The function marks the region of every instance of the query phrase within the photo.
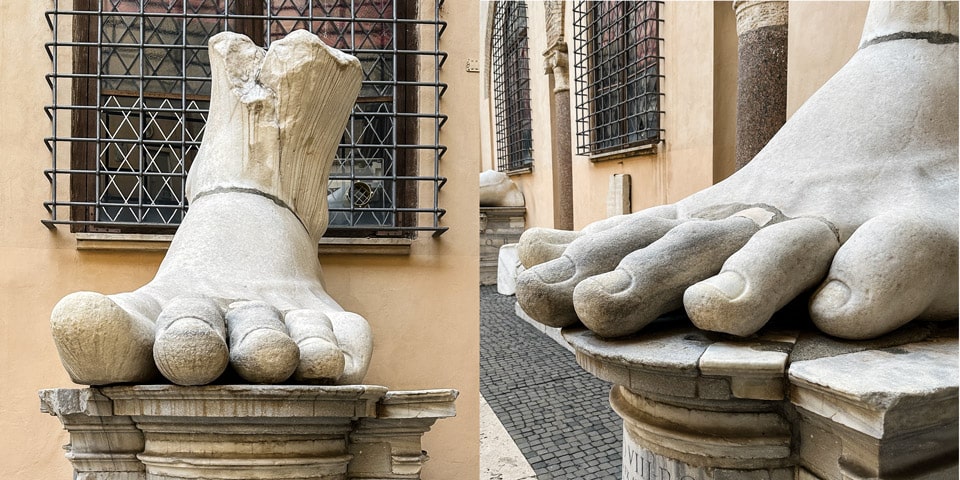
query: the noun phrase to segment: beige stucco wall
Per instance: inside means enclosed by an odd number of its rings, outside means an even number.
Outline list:
[[[576,229],[606,216],[606,200],[610,175],[622,173],[631,174],[632,211],[679,200],[733,174],[736,136],[736,96],[737,50],[736,23],[731,1],[717,2],[666,2],[661,6],[662,30],[663,115],[664,140],[653,153],[592,162],[588,157],[573,155],[574,219]],[[789,21],[788,84],[788,116],[847,61],[857,47],[868,2],[791,2]],[[553,226],[554,191],[547,158],[536,154],[534,172],[513,177],[523,187],[527,203],[527,226]],[[537,48],[545,42],[541,2],[528,2],[529,34],[532,58],[538,53]],[[540,120],[537,112],[547,110],[549,90],[532,88],[534,103],[534,139],[549,137],[549,122]],[[571,50],[571,79],[573,74],[573,2],[566,2],[565,35]],[[484,130],[484,162],[491,164],[494,139]],[[489,98],[483,98],[481,112],[484,127],[493,122]],[[539,69],[531,68],[531,81],[543,85],[546,77]],[[491,2],[484,2],[481,12],[491,11]],[[571,114],[575,115],[575,96],[571,94]],[[575,126],[571,125],[571,138],[575,139]]]
[[[526,209],[526,225],[554,226],[554,186],[552,181],[553,163],[553,141],[549,127],[552,116],[552,87],[548,76],[544,71],[542,54],[547,48],[545,35],[535,35],[534,32],[545,32],[545,14],[543,2],[526,2],[529,61],[533,155],[533,171],[511,175],[511,179],[517,184],[524,195]],[[486,29],[482,36],[482,54],[484,83],[489,89],[482,99],[481,116],[484,126],[482,137],[484,159],[482,163],[486,168],[496,170],[496,150],[495,109],[490,56],[490,32],[496,2],[484,0],[480,2],[481,24]]]
[[[737,90],[738,60],[738,41],[735,14],[731,0],[715,3],[714,12],[714,112],[713,141],[714,145],[713,168],[713,183],[717,183],[732,174],[735,170]]]
[[[728,74],[714,76],[716,47],[726,53],[731,50],[729,33],[733,31],[732,50],[735,55],[735,30],[727,29],[719,47],[715,46],[715,9],[731,8],[729,2],[715,5],[711,2],[667,2],[662,6],[663,30],[663,108],[667,113],[662,120],[666,141],[653,153],[593,162],[586,156],[573,155],[574,220],[576,229],[606,216],[606,200],[610,175],[622,173],[631,174],[633,211],[677,200],[715,182],[714,162],[732,162],[732,150],[714,153],[714,143],[720,141],[733,144],[733,126],[715,131],[717,120],[735,116],[735,98],[715,111],[715,95],[735,92],[735,57],[732,77]],[[546,44],[543,2],[527,2],[529,42],[531,55],[531,88],[535,164],[532,172],[512,177],[524,192],[527,208],[527,226],[554,226],[554,185],[551,166],[550,120],[551,94],[549,79],[538,63]],[[564,35],[571,50],[570,61],[573,62],[573,2],[566,2]],[[482,132],[485,160],[491,166],[494,141],[488,129]],[[492,125],[492,99],[487,97],[482,100],[481,114],[485,125]],[[486,2],[481,8],[482,15],[492,15],[492,2]],[[575,96],[571,94],[570,103],[571,116],[576,113]],[[576,139],[575,126],[570,124],[571,138]],[[481,24],[489,29],[489,22],[481,20]]]
[[[478,10],[471,2],[446,2],[443,15],[449,24],[441,44],[450,55],[441,79],[450,84],[441,109],[450,115],[440,140],[449,147],[440,172],[450,180],[441,195],[441,205],[448,210],[442,222],[451,229],[437,240],[426,233],[415,241],[408,256],[341,255],[321,258],[329,291],[346,309],[358,312],[370,320],[375,336],[375,354],[366,382],[396,389],[452,388],[460,390],[456,418],[439,421],[423,442],[432,459],[425,465],[423,479],[478,478],[478,390],[479,341],[477,173],[479,162],[478,116],[479,75],[465,72],[465,61],[478,58]],[[151,278],[163,256],[159,253],[77,250],[75,237],[64,226],[50,231],[39,222],[48,215],[41,204],[49,197],[49,185],[42,172],[51,162],[42,140],[51,127],[42,109],[51,99],[44,77],[50,66],[42,45],[50,36],[43,14],[48,2],[0,1],[0,80],[5,91],[0,98],[0,164],[4,173],[0,177],[0,380],[5,399],[0,405],[1,479],[71,479],[71,468],[61,447],[68,441],[57,419],[40,413],[37,389],[73,386],[60,365],[48,328],[49,313],[58,298],[81,289],[112,293],[136,288]]]
[[[846,63],[858,47],[869,2],[860,1],[852,2],[791,2],[789,9],[787,117],[796,111],[800,105]]]
[[[574,216],[576,229],[606,217],[606,199],[610,176],[617,173],[631,174],[631,195],[633,211],[678,200],[713,183],[714,141],[714,88],[724,89],[714,85],[714,11],[730,5],[710,2],[667,2],[661,6],[662,34],[662,108],[665,113],[661,119],[664,137],[655,154],[651,154],[594,162],[584,156],[574,156],[573,164],[575,205]],[[572,28],[567,32],[568,42],[572,42]],[[574,108],[575,99],[571,99],[571,112]]]

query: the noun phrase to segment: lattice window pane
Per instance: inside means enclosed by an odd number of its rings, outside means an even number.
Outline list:
[[[56,102],[46,110],[52,121],[53,136],[45,140],[53,155],[53,167],[45,171],[52,184],[48,225],[69,224],[82,231],[158,231],[178,225],[187,207],[184,195],[185,178],[200,146],[209,104],[210,68],[206,45],[210,37],[223,30],[240,31],[264,46],[298,28],[317,33],[325,42],[360,58],[364,74],[360,96],[339,148],[327,190],[331,200],[331,235],[408,234],[420,230],[442,233],[439,191],[446,180],[439,175],[439,161],[447,148],[439,144],[439,131],[447,117],[439,112],[440,98],[446,88],[438,74],[447,55],[438,48],[445,23],[438,19],[441,0],[417,16],[417,1],[389,0],[74,0],[72,9],[62,8],[57,0],[47,16],[54,38],[47,46],[54,68],[48,77]],[[433,190],[433,205],[419,206],[421,184]],[[70,181],[71,199],[57,197],[57,181]],[[433,171],[420,175],[424,160],[433,160]],[[63,92],[72,87],[72,104],[62,104]],[[422,39],[432,46],[429,50],[417,47]],[[60,59],[73,57],[72,70]],[[60,22],[74,25],[73,31],[61,27]],[[68,135],[62,125],[73,124]]]
[[[659,73],[660,47],[659,28],[659,7],[662,2],[648,1],[579,1],[574,4],[575,70],[578,153],[583,155],[607,153],[643,145],[658,143],[661,137]]]

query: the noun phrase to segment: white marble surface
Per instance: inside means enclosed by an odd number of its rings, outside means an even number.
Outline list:
[[[480,404],[480,480],[537,480],[537,475],[489,405],[481,395]]]

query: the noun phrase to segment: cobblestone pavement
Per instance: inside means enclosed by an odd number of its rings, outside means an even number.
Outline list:
[[[480,386],[482,394],[535,471],[539,480],[608,480],[621,478],[621,422],[607,402],[610,385],[588,374],[577,365],[572,354],[519,318],[514,313],[515,297],[497,294],[496,286],[480,286],[481,325]]]

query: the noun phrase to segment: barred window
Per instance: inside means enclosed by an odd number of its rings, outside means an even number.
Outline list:
[[[263,47],[297,29],[306,29],[318,35],[324,42],[360,58],[364,75],[362,89],[336,155],[327,190],[330,208],[329,236],[381,236],[410,235],[419,230],[442,233],[439,191],[446,179],[439,176],[439,162],[446,148],[439,143],[439,131],[446,118],[438,109],[445,87],[438,75],[446,54],[438,49],[444,25],[438,16],[442,0],[421,2],[433,11],[418,12],[416,0],[86,0],[56,1],[47,16],[54,40],[46,45],[54,70],[47,77],[53,92],[53,104],[46,108],[54,133],[45,140],[52,153],[52,166],[44,172],[51,183],[51,199],[44,203],[50,215],[45,225],[69,224],[75,232],[173,233],[188,208],[184,193],[185,178],[198,150],[206,122],[211,84],[207,42],[211,36],[226,30],[244,33]],[[69,198],[58,185],[69,181]]]
[[[533,162],[530,88],[529,69],[529,53],[527,43],[527,19],[524,1],[499,1],[495,9],[493,23],[491,60],[494,94],[497,163],[498,171],[514,171],[530,167]]]
[[[650,1],[577,1],[574,6],[575,72],[577,122],[577,152],[582,155],[596,155],[659,142],[661,137],[660,118],[660,69],[659,7],[662,2]]]

